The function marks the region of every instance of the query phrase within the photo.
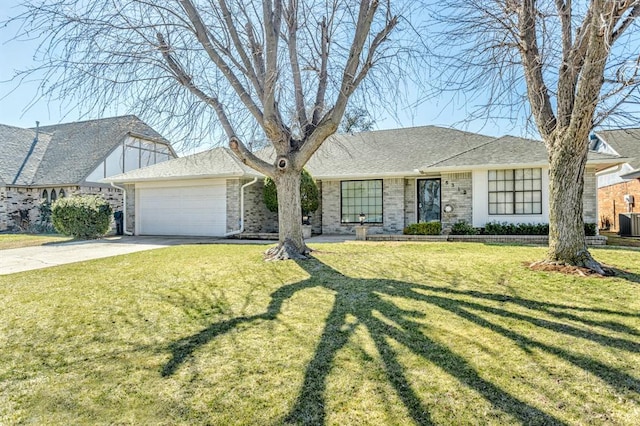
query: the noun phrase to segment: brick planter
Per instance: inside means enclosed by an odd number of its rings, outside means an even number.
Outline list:
[[[508,243],[521,244],[544,245],[548,245],[548,236],[544,235],[410,235],[388,234],[380,235],[367,235],[367,241],[417,241],[440,242],[468,242],[491,243]],[[606,245],[607,237],[603,236],[587,236],[586,241],[588,246],[597,246]]]

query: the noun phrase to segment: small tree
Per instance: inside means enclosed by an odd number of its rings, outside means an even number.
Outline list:
[[[301,201],[301,212],[302,216],[309,215],[315,212],[319,206],[319,190],[315,180],[304,168],[301,173],[300,193]],[[265,178],[263,194],[265,204],[269,211],[274,212],[278,212],[278,202],[277,189],[275,183],[270,177]]]
[[[112,209],[104,198],[97,196],[89,195],[91,196],[77,196],[61,198],[54,202],[51,207],[51,216],[54,227],[61,234],[72,236],[79,239],[94,239],[105,235],[109,231],[112,213]]]

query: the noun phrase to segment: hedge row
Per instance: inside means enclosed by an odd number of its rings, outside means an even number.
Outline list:
[[[492,222],[488,223],[482,228],[476,228],[464,221],[460,221],[452,226],[451,235],[475,235],[479,234],[484,235],[549,235],[549,224],[518,223],[514,224],[505,222],[501,223],[497,222]],[[410,225],[404,229],[403,233],[409,235],[438,235],[441,231],[441,227],[440,222],[429,222]],[[585,223],[585,236],[595,236],[597,229],[596,224],[592,223]]]

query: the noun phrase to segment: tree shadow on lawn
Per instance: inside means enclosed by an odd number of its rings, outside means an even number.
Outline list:
[[[171,376],[201,346],[245,323],[276,320],[284,302],[302,290],[319,287],[331,290],[336,297],[314,354],[306,369],[303,384],[294,405],[286,417],[285,423],[324,424],[326,383],[337,354],[347,343],[359,324],[365,327],[381,357],[388,380],[416,424],[425,425],[432,424],[430,413],[412,386],[395,350],[387,341],[393,340],[434,365],[480,395],[496,409],[508,414],[524,424],[565,424],[561,420],[517,398],[493,383],[481,377],[466,360],[442,343],[429,338],[420,329],[425,326],[415,319],[426,317],[427,309],[416,311],[402,309],[390,300],[394,298],[420,302],[440,308],[460,318],[511,340],[525,351],[539,350],[555,356],[598,377],[619,391],[640,393],[640,380],[626,373],[597,360],[569,350],[564,346],[554,346],[524,335],[485,318],[482,314],[516,320],[564,335],[586,339],[602,345],[635,353],[640,352],[640,344],[633,341],[538,317],[535,312],[635,336],[640,334],[638,330],[616,322],[587,320],[567,311],[574,310],[591,311],[590,309],[530,300],[498,294],[458,290],[387,279],[365,279],[349,277],[314,259],[296,263],[312,276],[304,281],[283,286],[271,294],[271,301],[265,313],[251,316],[243,316],[215,323],[198,333],[175,342],[169,346],[172,357],[163,368],[161,376]],[[534,310],[534,316],[509,310],[508,304]],[[488,306],[485,302],[500,302],[500,307]],[[640,314],[622,313],[622,315],[640,317]],[[348,316],[356,317],[356,321],[347,321]],[[609,314],[617,313],[604,310]]]

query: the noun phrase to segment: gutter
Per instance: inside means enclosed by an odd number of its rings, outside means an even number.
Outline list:
[[[115,188],[119,189],[123,191],[123,222],[122,226],[123,234],[128,236],[132,236],[134,234],[128,231],[127,230],[127,223],[126,219],[127,217],[126,210],[127,202],[126,204],[127,196],[126,188],[118,186],[113,182],[110,182],[110,185]]]
[[[239,234],[244,232],[244,192],[245,188],[256,183],[259,177],[255,177],[253,180],[243,185],[240,190],[240,229],[233,231],[228,232],[224,234],[224,237],[227,237]]]
[[[595,173],[596,176],[598,177],[610,174],[619,172],[624,164],[625,163],[621,163],[616,166],[612,168],[605,169]]]

